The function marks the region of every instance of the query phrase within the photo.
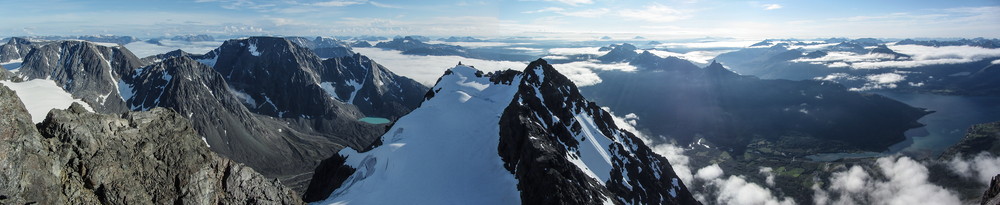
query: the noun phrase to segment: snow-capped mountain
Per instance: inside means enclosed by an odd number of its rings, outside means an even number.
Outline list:
[[[367,116],[374,116],[393,119],[401,117],[419,105],[424,93],[429,89],[412,79],[396,75],[381,65],[361,54],[352,54],[354,55],[327,59],[322,62],[328,71],[321,86],[332,95],[339,100],[357,106],[359,110]]]
[[[251,112],[245,94],[230,88],[224,77],[213,69],[186,56],[181,56],[168,59],[136,70],[135,74],[124,78],[120,86],[123,96],[131,110],[146,110],[156,107],[169,108],[188,118],[206,143],[214,151],[237,161],[248,164],[267,176],[280,177],[285,180],[303,180],[288,178],[310,171],[319,161],[333,152],[332,150],[348,146],[365,147],[384,130],[384,126],[368,124],[355,120],[361,116],[348,115],[336,116],[327,116],[315,119],[276,118]],[[354,109],[348,105],[345,109]]]
[[[678,178],[665,158],[655,154],[640,139],[616,126],[611,115],[582,97],[574,84],[543,60],[536,60],[522,72],[510,70],[486,74],[472,67],[459,65],[447,71],[427,94],[420,107],[400,119],[368,150],[345,149],[320,165],[305,197],[307,201],[389,204],[399,203],[418,204],[623,204],[698,204]]]
[[[30,41],[26,39],[17,37],[13,37],[5,44],[0,46],[0,63],[3,63],[19,61],[23,61],[23,59],[31,50],[35,45]]]
[[[215,70],[223,74],[231,87],[241,94],[251,111],[277,117],[315,117],[328,115],[349,116],[370,116],[388,118],[395,118],[412,110],[419,102],[420,96],[411,92],[423,93],[427,88],[411,79],[393,74],[383,67],[364,56],[356,54],[322,61],[307,48],[302,47],[284,38],[264,37],[254,37],[246,39],[229,40],[218,49],[198,57],[201,62],[214,66]],[[360,113],[351,106],[344,106],[343,103],[357,105],[364,114]]]
[[[85,41],[68,40],[62,41],[49,42],[32,50],[26,55],[17,75],[26,80],[35,79],[47,79],[55,81],[58,85],[73,95],[74,98],[79,98],[86,102],[99,113],[120,113],[128,110],[119,94],[121,77],[131,74],[132,70],[140,66],[140,60],[124,47],[120,46],[105,46]]]
[[[57,41],[37,43],[25,58],[22,68],[13,74],[4,69],[0,78],[14,77],[18,80],[48,80],[54,82],[56,89],[63,89],[92,107],[99,113],[116,114],[127,111],[143,111],[158,107],[169,108],[188,118],[211,150],[255,168],[267,177],[278,177],[291,186],[304,186],[318,162],[344,147],[364,148],[385,131],[385,125],[357,121],[363,117],[379,117],[395,119],[416,107],[428,88],[410,79],[396,75],[364,56],[355,55],[329,59],[325,64],[311,51],[283,38],[255,37],[229,41],[219,48],[204,55],[191,54],[177,50],[139,60],[122,46],[105,46],[84,41]],[[345,102],[353,96],[357,105]]]
[[[252,112],[258,113],[279,118],[303,118],[327,116],[343,116],[356,119],[363,115],[355,109],[336,100],[321,87],[322,77],[329,74],[322,64],[320,59],[307,48],[299,46],[284,38],[268,37],[254,37],[243,39],[228,40],[221,46],[204,57],[213,57],[214,63],[209,63],[217,71],[223,75],[230,86],[235,92],[239,92],[241,98]]]

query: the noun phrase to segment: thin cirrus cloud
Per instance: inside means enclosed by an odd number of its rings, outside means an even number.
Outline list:
[[[783,8],[783,6],[779,4],[766,4],[761,6],[766,10],[774,10]]]
[[[618,13],[621,17],[629,19],[640,20],[651,22],[671,22],[690,18],[691,16],[688,11],[681,10],[656,3],[654,3],[647,6],[643,9],[624,9]]]

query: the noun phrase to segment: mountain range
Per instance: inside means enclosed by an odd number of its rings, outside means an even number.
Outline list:
[[[887,42],[875,39],[833,40],[817,41],[779,40],[766,40],[740,50],[719,55],[714,59],[729,66],[735,72],[767,79],[783,79],[796,80],[815,79],[836,82],[857,91],[880,90],[957,95],[995,95],[1000,92],[1000,84],[996,83],[1000,76],[997,71],[999,58],[986,53],[1000,45],[1000,39],[989,39],[978,38],[949,41],[920,41],[909,39],[893,42]]]
[[[99,113],[116,114],[128,111],[141,111],[163,106],[181,113],[192,121],[194,127],[215,152],[249,165],[269,177],[277,177],[299,188],[307,183],[314,167],[322,160],[343,147],[352,146],[360,149],[368,146],[373,138],[384,132],[386,126],[357,121],[367,116],[395,119],[415,108],[427,88],[407,78],[395,75],[360,54],[329,59],[325,63],[309,49],[298,45],[285,38],[255,37],[228,41],[217,49],[201,56],[178,51],[139,60],[122,46],[105,46],[82,41],[57,41],[41,43],[23,58],[23,63],[16,75],[17,80],[47,79],[88,104]]]

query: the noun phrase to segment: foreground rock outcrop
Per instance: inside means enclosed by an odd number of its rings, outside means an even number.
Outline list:
[[[1000,175],[994,176],[989,187],[985,192],[982,199],[981,204],[984,205],[993,205],[1000,204]]]
[[[16,93],[0,85],[0,204],[24,204],[29,203],[52,204],[165,204],[301,204],[298,194],[282,185],[279,181],[265,178],[250,168],[217,155],[208,149],[187,120],[175,112],[160,107],[144,112],[127,112],[120,117],[87,112],[81,105],[75,104],[66,110],[52,110],[44,122],[34,125]]]

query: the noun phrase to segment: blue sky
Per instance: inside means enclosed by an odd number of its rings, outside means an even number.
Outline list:
[[[757,38],[872,37],[891,38],[922,37],[979,37],[1000,38],[1000,0],[928,1],[854,0],[828,1],[781,0],[767,1],[720,1],[698,0],[634,1],[618,0],[449,0],[418,1],[362,0],[280,0],[274,1],[252,0],[107,0],[103,1],[69,0],[42,0],[24,1],[2,0],[0,10],[0,36],[113,34],[149,37],[185,34],[238,35],[369,35],[492,36],[538,36],[590,38],[608,35],[617,38],[629,38],[633,36],[662,39],[712,37]]]

